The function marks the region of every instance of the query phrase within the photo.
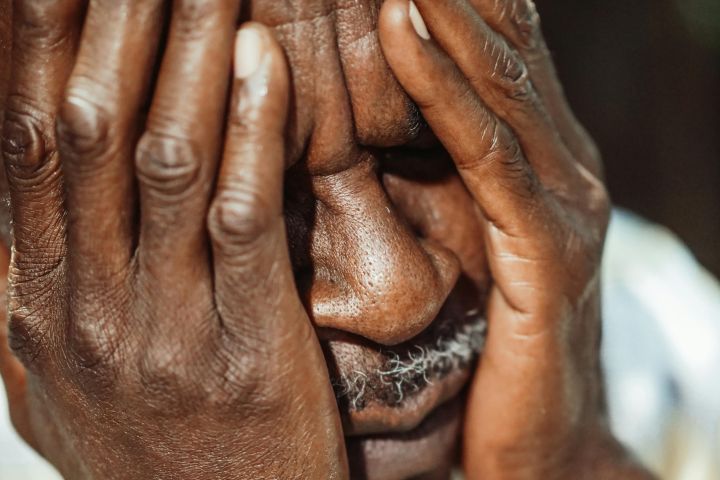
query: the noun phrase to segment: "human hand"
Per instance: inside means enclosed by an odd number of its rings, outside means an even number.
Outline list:
[[[90,2],[80,40],[83,1],[58,0],[50,2],[16,2],[12,75],[3,131],[3,154],[8,174],[14,230],[8,292],[12,349],[27,369],[23,435],[68,478],[344,478],[347,474],[343,439],[335,402],[321,350],[294,285],[282,217],[283,140],[287,114],[289,81],[282,52],[268,30],[257,24],[244,27],[238,43],[228,125],[224,125],[238,1],[175,2],[156,86],[150,96],[150,83],[165,15],[164,2]],[[149,100],[149,112],[144,119],[143,106]]]
[[[464,436],[464,468],[469,479],[542,478],[645,478],[648,474],[628,460],[627,455],[610,434],[605,421],[599,351],[601,323],[600,300],[600,266],[609,213],[609,200],[601,178],[600,158],[592,141],[578,124],[565,101],[540,30],[536,9],[530,0],[451,0],[446,2],[390,0],[384,4],[380,21],[380,38],[385,55],[398,80],[422,110],[425,119],[449,153],[476,203],[485,227],[483,240],[492,281],[487,307],[489,335],[470,393]]]

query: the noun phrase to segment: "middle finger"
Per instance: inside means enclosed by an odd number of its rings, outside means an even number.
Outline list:
[[[199,259],[206,265],[205,217],[219,152],[229,83],[233,41],[240,4],[240,0],[176,0],[173,5],[169,37],[148,119],[146,130],[138,145],[136,163],[139,182],[141,220],[139,246],[140,265],[152,278],[174,282],[176,278],[197,270],[194,266]]]

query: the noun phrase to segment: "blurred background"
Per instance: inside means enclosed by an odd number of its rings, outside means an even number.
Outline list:
[[[560,76],[576,113],[599,144],[604,157],[609,188],[615,202],[668,227],[684,241],[703,264],[720,277],[720,0],[536,0],[549,46],[555,57]]]

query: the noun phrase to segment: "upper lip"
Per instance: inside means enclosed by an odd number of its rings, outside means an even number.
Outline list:
[[[423,384],[416,390],[401,396],[398,402],[388,402],[386,398],[369,395],[358,409],[349,408],[347,401],[340,403],[344,432],[347,437],[405,433],[416,428],[441,405],[458,396],[468,382],[474,369],[474,361],[457,363],[449,370],[421,379]],[[419,336],[392,349],[390,353],[403,355],[402,351],[409,352],[416,347],[438,347],[447,326],[458,329],[460,324],[475,325],[482,321],[475,292],[456,288],[450,295],[435,321]],[[367,372],[384,367],[388,357],[388,352],[358,337],[336,330],[326,330],[324,334],[332,364],[337,373],[352,373],[356,369]],[[363,358],[356,364],[356,358]],[[452,334],[460,334],[459,329]]]

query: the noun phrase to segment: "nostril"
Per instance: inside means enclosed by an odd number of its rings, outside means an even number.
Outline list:
[[[442,300],[441,304],[446,300],[459,278],[462,270],[461,263],[458,257],[448,249],[428,239],[419,240],[427,253],[429,259],[432,263],[437,276],[436,279],[437,284],[436,293]]]

